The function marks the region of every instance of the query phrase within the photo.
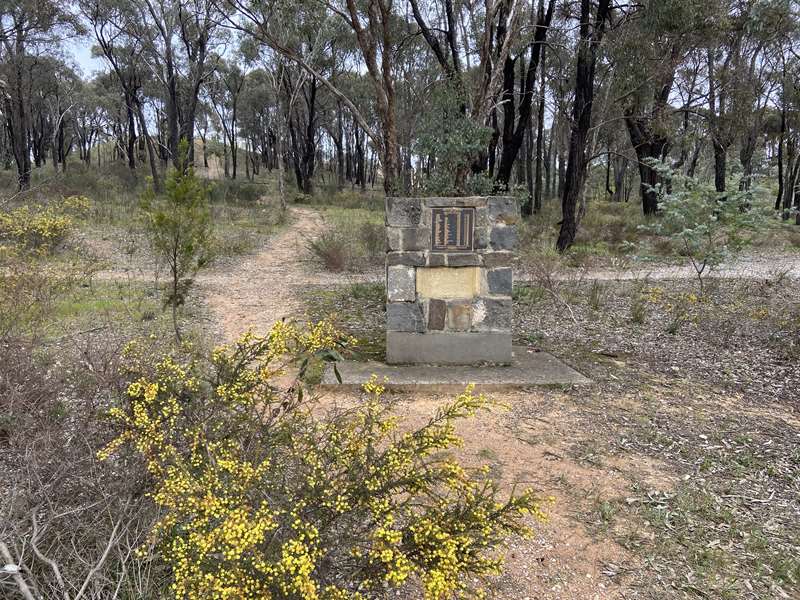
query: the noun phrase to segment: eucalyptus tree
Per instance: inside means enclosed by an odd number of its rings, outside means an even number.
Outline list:
[[[291,68],[283,68],[281,82],[284,94],[296,100],[290,103],[286,117],[289,136],[289,151],[298,189],[305,194],[311,194],[313,190],[313,178],[316,166],[318,112],[318,95],[320,84],[316,77],[308,75],[304,72],[293,73]]]
[[[655,167],[656,162],[666,160],[672,148],[676,131],[676,112],[673,106],[673,92],[679,67],[702,39],[708,18],[707,12],[708,2],[697,0],[651,0],[640,5],[635,15],[625,27],[617,28],[609,37],[609,52],[614,63],[616,104],[621,105],[625,124],[632,146],[636,154],[640,181],[640,196],[643,214],[654,215],[658,209],[657,184],[662,183],[660,173]],[[684,110],[689,111],[692,107],[687,105]]]
[[[79,157],[88,167],[91,163],[92,148],[99,141],[105,121],[105,115],[97,89],[99,82],[95,79],[83,84],[78,92],[73,110],[72,126],[78,149]]]
[[[2,112],[17,170],[18,187],[21,191],[30,188],[31,170],[31,116],[30,111],[32,79],[38,64],[37,50],[56,40],[66,32],[80,30],[80,25],[64,5],[52,0],[5,0],[0,3],[0,95],[2,99]]]
[[[544,7],[544,0],[539,0],[533,36],[528,49],[530,56],[526,67],[524,53],[514,56],[510,53],[505,59],[503,67],[503,82],[501,100],[503,107],[503,115],[502,154],[495,179],[497,188],[504,191],[508,190],[513,166],[530,124],[538,68],[555,8],[555,0],[549,0],[546,11]],[[519,116],[515,118],[515,85],[516,65],[519,60],[521,64],[520,98],[516,110]],[[525,212],[529,215],[532,207],[529,203]]]
[[[743,79],[748,77],[749,65],[754,64],[764,45],[748,35],[754,3],[741,3],[731,0],[719,3],[719,13],[716,17],[714,31],[708,31],[705,48],[707,89],[706,94],[707,103],[706,118],[713,150],[714,166],[714,184],[717,192],[726,192],[728,150],[734,142],[739,124],[739,92]]]
[[[208,88],[210,102],[219,120],[226,145],[225,176],[236,180],[238,163],[237,154],[237,122],[239,101],[245,82],[245,74],[237,63],[219,58],[215,58],[217,67],[213,73]],[[231,167],[230,171],[227,158],[230,154]]]
[[[462,191],[467,171],[480,172],[486,169],[495,179],[495,190],[508,191],[514,165],[530,125],[538,65],[548,35],[556,4],[555,0],[541,0],[537,3],[518,0],[497,0],[486,2],[482,7],[470,2],[456,3],[449,0],[440,3],[409,0],[415,22],[435,59],[449,83],[449,95],[453,104],[446,113],[456,126],[466,116],[477,126],[490,127],[493,132],[488,141],[488,147],[455,169],[455,188]],[[473,73],[470,67],[473,54],[477,60]],[[501,149],[500,162],[496,164],[497,146]],[[516,79],[518,65],[520,72],[519,86]],[[524,24],[527,13],[530,26]],[[502,121],[502,141],[500,126]]]
[[[193,162],[194,150],[194,134],[195,118],[201,87],[216,67],[214,61],[209,61],[209,55],[216,45],[215,36],[220,18],[219,11],[212,0],[144,0],[147,11],[159,33],[158,42],[152,43],[150,49],[152,54],[164,69],[155,71],[166,90],[168,127],[169,131],[168,145],[171,157],[176,168],[181,164],[178,147],[180,140],[186,140],[189,148],[189,162]]]
[[[148,130],[148,121],[145,114],[142,88],[148,77],[147,65],[144,59],[147,43],[141,36],[135,34],[130,24],[136,20],[136,13],[131,5],[124,0],[81,0],[81,12],[90,25],[97,43],[95,54],[102,56],[111,69],[122,92],[125,117],[124,124],[125,134],[120,127],[117,131],[117,139],[125,138],[125,150],[130,170],[136,169],[136,125],[138,121],[139,131],[144,138],[154,188],[157,192],[161,190],[161,177],[158,167],[155,147]]]
[[[276,98],[269,74],[262,68],[255,68],[246,75],[241,97],[239,124],[239,136],[247,140],[251,151],[250,157],[252,170],[254,175],[259,173],[261,167],[272,169],[276,164],[275,134],[274,129],[276,118]]]
[[[776,75],[780,85],[780,92],[777,97],[780,116],[777,156],[777,192],[774,209],[781,212],[783,219],[788,219],[793,208],[796,213],[796,222],[800,226],[800,42],[800,37],[795,31],[794,35],[782,37],[777,48],[779,69]]]
[[[393,0],[373,0],[367,5],[350,0],[336,0],[320,2],[289,2],[285,0],[271,0],[255,4],[242,0],[225,0],[233,14],[228,19],[229,25],[249,32],[259,40],[305,71],[307,76],[326,88],[331,94],[345,105],[359,126],[376,148],[380,148],[384,188],[388,193],[394,191],[399,184],[400,152],[396,114],[397,103],[395,59],[404,38],[404,23]],[[304,26],[316,32],[319,39],[338,25],[343,25],[354,34],[366,76],[372,88],[372,105],[380,127],[374,127],[357,106],[324,72],[324,66],[319,64],[319,42],[307,47],[299,47],[294,43],[296,30],[286,25],[300,21]]]
[[[52,74],[49,78],[50,82],[50,92],[46,98],[46,103],[49,114],[51,139],[49,144],[54,170],[60,165],[62,171],[66,171],[67,157],[71,151],[74,144],[74,110],[79,101],[79,97],[84,84],[79,75],[71,68],[61,61],[50,59],[52,67]]]
[[[216,3],[212,0],[145,0],[134,2],[130,0],[80,0],[85,3],[83,11],[93,24],[104,55],[109,58],[105,45],[130,47],[129,59],[136,59],[137,66],[142,62],[147,77],[155,79],[162,88],[166,129],[165,144],[166,154],[176,168],[191,163],[193,159],[195,122],[201,90],[216,67],[213,57],[221,55],[217,47],[225,41],[220,37],[219,24],[221,18]],[[180,158],[178,148],[180,140],[187,140],[189,151],[188,163]],[[97,32],[103,34],[104,44]]]
[[[211,127],[211,116],[212,110],[209,103],[201,100],[196,113],[196,129],[201,139],[201,148],[204,169],[209,169],[208,154],[208,137]]]

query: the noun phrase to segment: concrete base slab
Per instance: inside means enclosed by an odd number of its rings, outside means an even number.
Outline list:
[[[588,384],[592,381],[548,353],[531,351],[524,347],[515,346],[513,350],[513,362],[506,366],[438,366],[416,365],[389,365],[377,362],[366,362],[344,361],[336,363],[342,382],[338,382],[332,366],[328,364],[320,386],[329,389],[359,389],[374,374],[389,390],[452,393],[462,392],[468,383],[474,383],[477,391],[496,391],[522,388],[540,385],[559,385]]]
[[[512,340],[510,332],[438,332],[416,333],[393,331],[389,330],[386,335],[386,363],[392,365],[479,365],[483,363],[504,364],[512,362]]]

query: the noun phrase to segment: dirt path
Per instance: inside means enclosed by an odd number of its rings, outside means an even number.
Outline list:
[[[741,256],[711,271],[706,269],[702,276],[721,278],[770,278],[781,274],[793,278],[800,278],[800,254],[754,254]],[[698,275],[692,264],[678,265],[669,265],[638,263],[629,267],[617,269],[609,268],[590,269],[583,271],[576,269],[573,275],[555,276],[559,279],[571,279],[580,278],[599,281],[649,279],[658,280],[681,279],[695,279]],[[523,281],[532,279],[530,275],[520,272],[518,279]]]
[[[197,284],[215,321],[226,340],[230,341],[249,328],[262,335],[277,321],[284,317],[301,317],[303,305],[301,298],[300,288],[307,285],[337,285],[365,279],[360,275],[338,274],[317,271],[307,246],[309,240],[319,234],[323,227],[323,219],[318,211],[303,207],[290,207],[289,224],[275,236],[256,254],[248,257],[232,266],[220,266],[200,274],[197,278]]]
[[[260,252],[235,265],[233,269],[217,268],[198,277],[198,283],[210,310],[226,339],[231,340],[250,327],[257,333],[265,333],[273,323],[286,316],[296,316],[302,307],[295,288],[307,282],[306,266],[300,262],[307,254],[306,244],[308,239],[318,234],[322,224],[318,212],[303,208],[290,208],[290,224],[270,240]]]

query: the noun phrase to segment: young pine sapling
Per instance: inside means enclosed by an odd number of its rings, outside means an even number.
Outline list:
[[[171,306],[173,325],[177,342],[182,341],[177,317],[178,307],[184,303],[193,281],[193,277],[207,262],[210,254],[211,224],[207,190],[203,183],[195,176],[193,168],[187,161],[188,149],[184,143],[180,148],[181,157],[178,168],[171,171],[167,176],[164,193],[158,196],[151,190],[143,197],[142,205],[147,230],[154,253],[168,265],[170,276],[165,304]]]

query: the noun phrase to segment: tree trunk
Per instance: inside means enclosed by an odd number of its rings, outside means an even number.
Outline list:
[[[703,140],[699,139],[695,142],[695,146],[692,157],[689,163],[687,170],[687,177],[694,178],[696,170],[702,150],[703,146]]]
[[[774,210],[780,210],[783,196],[784,174],[784,156],[783,154],[786,129],[786,109],[784,103],[781,110],[780,132],[778,140],[777,160],[778,174],[778,189],[774,206]]]
[[[488,175],[493,178],[495,171],[495,167],[497,148],[498,142],[500,138],[500,132],[497,119],[496,108],[493,108],[491,114],[491,120],[492,134],[489,142],[488,151]]]
[[[561,253],[567,250],[574,242],[577,231],[576,209],[578,201],[583,194],[587,172],[586,144],[591,124],[595,72],[597,57],[597,48],[603,36],[605,25],[610,9],[610,0],[600,0],[590,34],[591,0],[581,0],[580,36],[576,67],[575,99],[573,106],[573,120],[568,151],[568,159],[562,199],[562,222],[556,246]]]
[[[616,202],[621,202],[623,199],[625,176],[628,163],[628,157],[615,157],[613,161],[614,173],[614,191],[612,200]]]
[[[335,149],[337,184],[337,190],[340,191],[343,189],[345,181],[345,161],[343,143],[343,119],[341,102],[337,100],[336,123],[336,134],[333,138]]]
[[[716,192],[724,193],[726,188],[727,147],[712,136],[714,160],[714,180]]]
[[[798,155],[798,143],[792,138],[787,141],[786,150],[785,180],[783,186],[782,218],[788,221],[794,202],[794,198],[800,175],[800,155]]]
[[[17,167],[18,189],[22,191],[30,188],[31,168],[29,126],[28,113],[26,109],[27,105],[23,81],[23,68],[22,61],[24,54],[24,47],[21,41],[18,41],[15,54],[13,58],[14,68],[10,71],[15,75],[11,87],[11,93],[6,96],[5,101],[8,110],[7,125],[11,139],[12,150]],[[18,39],[22,32],[18,32]]]
[[[519,118],[515,126],[514,82],[515,78],[514,72],[516,59],[507,56],[504,64],[502,102],[504,119],[502,153],[497,173],[495,187],[501,191],[507,191],[514,163],[524,140],[525,132],[530,122],[535,83],[538,68],[555,5],[555,0],[549,0],[547,13],[544,12],[543,0],[540,0],[533,41],[530,46],[530,58],[521,87],[522,91],[519,107]]]
[[[741,143],[740,152],[740,162],[742,166],[742,176],[739,183],[739,191],[747,191],[751,189],[752,179],[752,164],[753,156],[755,151],[757,138],[760,127],[753,127],[746,132]]]
[[[539,103],[537,114],[536,160],[535,177],[534,202],[533,210],[537,213],[542,210],[543,182],[543,162],[544,140],[545,98],[545,78],[546,74],[545,63],[545,51],[543,48],[540,63]]]
[[[534,206],[534,196],[535,192],[534,187],[533,151],[532,134],[532,128],[529,122],[526,132],[523,148],[524,152],[523,156],[525,171],[525,179],[527,191],[527,196],[521,211],[523,217],[531,216],[532,212],[538,210]]]
[[[631,112],[626,111],[625,120],[631,143],[637,156],[637,160],[640,177],[640,192],[643,214],[647,216],[656,214],[658,210],[657,192],[654,188],[658,183],[663,183],[652,162],[662,160],[666,155],[669,142],[668,138],[653,133],[649,117],[637,117]]]
[[[129,98],[126,98],[126,107],[128,131],[127,142],[127,150],[128,166],[130,170],[135,170],[136,166],[135,150],[136,138],[136,133],[134,119],[134,112],[131,105],[133,101]]]
[[[147,129],[146,121],[141,104],[137,98],[135,104],[140,130],[140,134],[145,140],[150,168],[154,191],[159,194],[162,190],[162,186],[158,169],[156,152],[153,146],[153,141],[149,135]]]

